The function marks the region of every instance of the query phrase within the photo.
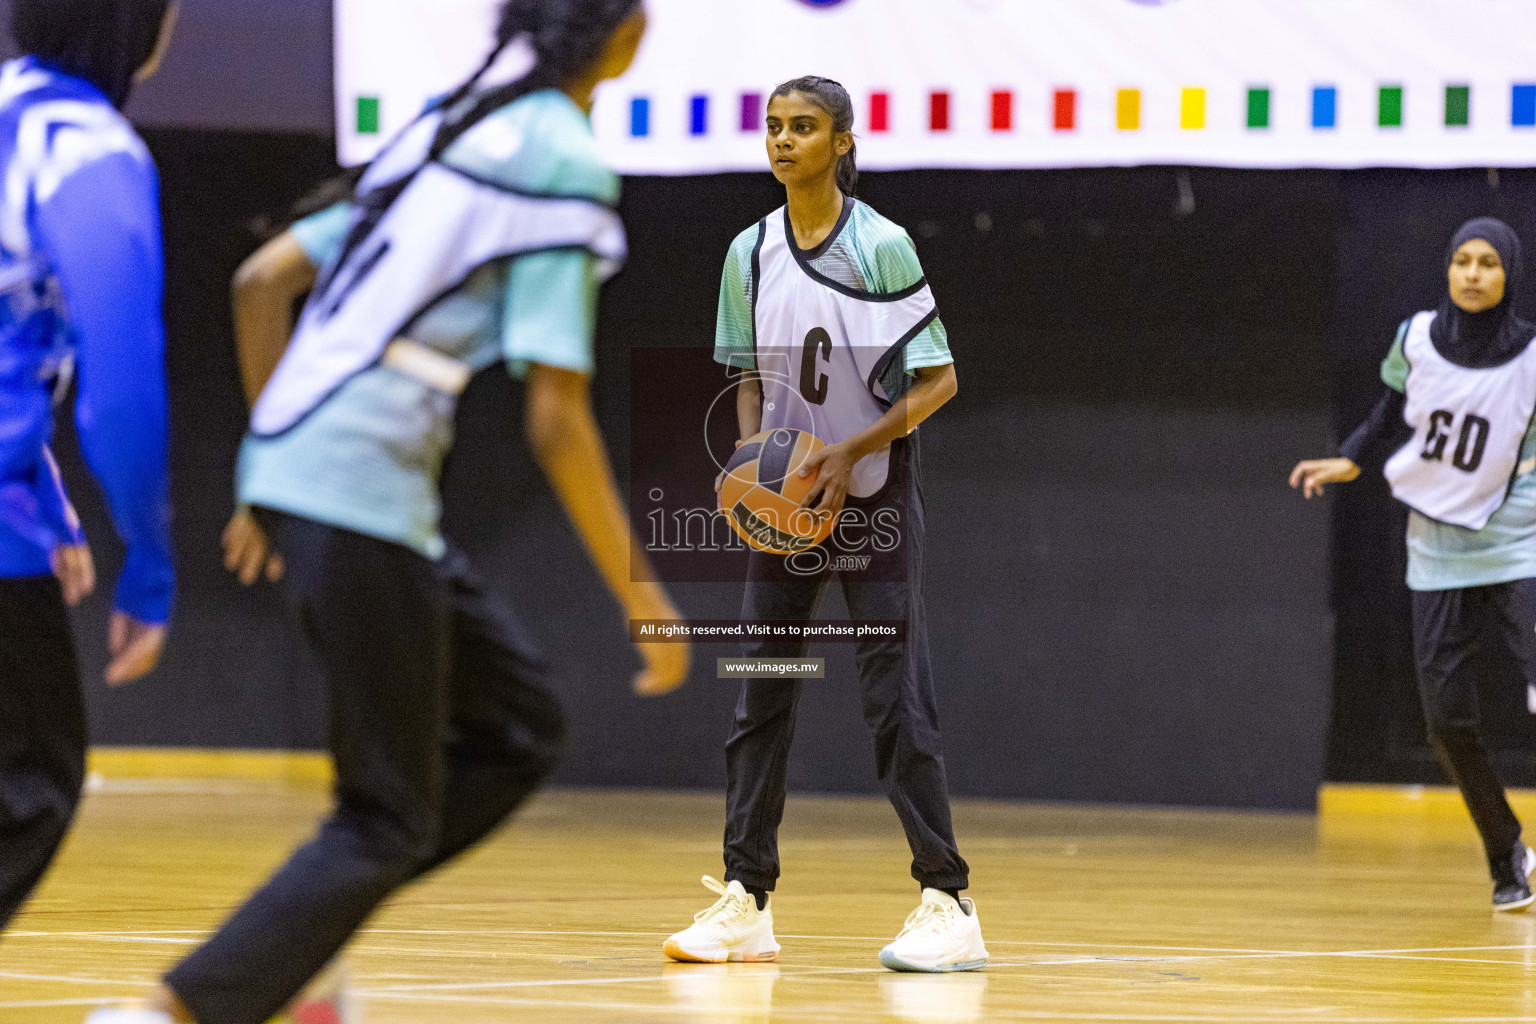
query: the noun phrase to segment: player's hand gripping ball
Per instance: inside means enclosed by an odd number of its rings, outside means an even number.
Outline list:
[[[802,479],[797,471],[825,443],[805,431],[780,428],[759,433],[739,445],[727,465],[719,491],[719,509],[726,513],[735,532],[756,550],[777,554],[790,554],[815,547],[827,538],[836,524],[836,517],[819,514],[808,508],[800,508],[800,502],[814,489],[820,470]]]

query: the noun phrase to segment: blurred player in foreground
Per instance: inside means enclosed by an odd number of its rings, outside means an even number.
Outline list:
[[[167,478],[167,408],[162,311],[163,267],[156,166],[120,110],[135,83],[154,73],[175,19],[165,0],[12,0],[10,31],[26,55],[0,68],[0,160],[7,185],[0,207],[0,706],[0,929],[8,922],[46,869],[72,820],[82,786],[87,738],[82,691],[65,605],[75,605],[95,588],[94,563],[48,447],[53,428],[53,406],[77,376],[76,423],[82,452],[106,496],[127,552],[110,620],[108,683],[119,686],[152,671],[161,656],[173,595]]]
[[[302,222],[254,256],[237,283],[236,318],[248,390],[259,394],[238,475],[242,503],[226,534],[226,562],[246,580],[283,577],[291,609],[329,685],[331,750],[338,775],[336,813],[207,943],[170,972],[145,1009],[102,1011],[92,1020],[261,1024],[295,998],[387,896],[479,842],[529,796],[553,768],[563,739],[563,716],[511,610],[481,587],[439,534],[438,472],[451,444],[457,398],[473,372],[503,361],[526,378],[527,433],[534,452],[606,581],[631,618],[675,618],[678,614],[659,586],[630,581],[631,532],[588,401],[597,289],[625,259],[625,236],[616,211],[619,180],[599,160],[587,117],[596,84],[626,71],[647,26],[640,0],[510,0],[501,10],[496,50],[479,74],[391,143],[360,182],[355,201]],[[665,694],[685,681],[690,657],[686,644],[642,645],[641,695]],[[509,85],[481,86],[500,52],[528,44],[537,60],[526,76]],[[299,1001],[329,999],[329,1019],[350,1017],[343,992],[312,988]],[[314,285],[292,344],[287,337],[289,301]],[[325,1011],[299,1006],[294,1019]]]
[[[1472,655],[1478,646],[1503,646],[1529,686],[1536,685],[1536,344],[1536,326],[1516,314],[1512,298],[1523,273],[1521,240],[1509,226],[1491,217],[1464,223],[1452,240],[1446,258],[1448,290],[1435,310],[1421,312],[1404,322],[1380,370],[1386,390],[1368,419],[1341,445],[1342,457],[1300,462],[1289,481],[1309,498],[1330,483],[1353,481],[1365,467],[1384,472],[1396,498],[1409,506],[1407,582],[1412,594],[1414,644],[1421,701],[1432,747],[1459,788],[1484,843],[1494,885],[1493,910],[1517,910],[1533,903],[1529,878],[1536,864],[1478,732],[1477,673]]]
[[[975,905],[958,894],[968,886],[968,870],[953,833],[921,592],[924,526],[915,429],[958,392],[945,333],[909,235],[852,195],[857,179],[852,100],[841,84],[808,76],[779,85],[766,108],[767,150],[773,174],[786,188],[787,204],[738,236],[728,256],[721,292],[715,359],[744,372],[736,405],[741,439],[778,428],[806,430],[828,444],[806,460],[800,476],[818,475],[803,503],[819,514],[843,518],[823,549],[874,552],[865,571],[841,570],[844,593],[852,619],[905,621],[906,635],[898,640],[861,640],[856,651],[866,721],[874,732],[877,772],[906,831],[922,901],[879,958],[893,970],[942,972],[980,969],[988,961]],[[789,752],[803,680],[757,678],[744,682],[727,748],[726,884],[703,879],[719,900],[663,945],[667,956],[683,961],[772,960],[778,955],[769,902],[780,870],[776,836],[786,797]],[[742,619],[804,621],[813,615],[832,567],[815,549],[797,556],[750,552]],[[746,657],[803,658],[804,641],[760,641],[742,650]],[[897,525],[898,544],[885,551],[871,541],[869,524],[883,516]]]

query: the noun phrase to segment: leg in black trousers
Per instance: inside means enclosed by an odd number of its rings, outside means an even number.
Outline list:
[[[45,872],[71,825],[83,785],[87,732],[82,692],[66,609],[58,583],[51,577],[0,580],[0,932],[4,929]]]
[[[727,821],[724,851],[727,883],[736,879],[747,887],[773,891],[780,871],[776,834],[783,817],[787,788],[788,761],[803,680],[762,678],[745,681],[738,702],[733,729],[726,746],[727,778]],[[783,558],[754,551],[750,558],[742,619],[802,621],[812,618],[826,576],[799,576],[788,571]],[[742,657],[797,658],[805,655],[807,643],[803,640],[758,640],[743,645]]]
[[[962,890],[968,886],[968,868],[958,851],[953,833],[921,595],[923,520],[914,444],[893,446],[891,479],[883,494],[847,503],[870,516],[876,509],[895,510],[900,522],[901,544],[880,552],[867,543],[845,552],[840,535],[825,542],[830,554],[870,554],[873,560],[864,572],[840,574],[845,597],[853,620],[905,620],[906,640],[864,641],[856,648],[865,719],[875,736],[877,773],[901,821],[914,856],[912,875],[925,887]],[[772,891],[779,873],[776,833],[783,817],[789,752],[803,683],[798,680],[753,679],[744,684],[727,748],[727,825],[725,841],[726,880]],[[826,575],[802,576],[791,571],[784,558],[752,552],[742,618],[802,621],[813,615]],[[744,646],[743,657],[804,657],[805,641],[763,641]]]
[[[529,797],[556,767],[566,739],[565,715],[552,693],[553,675],[508,603],[487,593],[461,554],[451,551],[439,568],[451,587],[454,611],[450,717],[446,753],[447,784],[443,829],[438,848],[422,871],[431,871],[479,842]]]
[[[852,620],[905,620],[907,631],[905,641],[862,641],[855,650],[862,689],[864,718],[874,734],[877,774],[902,824],[913,856],[912,875],[923,888],[963,890],[968,887],[968,866],[959,853],[954,835],[931,666],[922,591],[924,525],[922,500],[913,475],[909,484],[903,467],[896,483],[907,483],[905,501],[898,506],[902,514],[901,546],[883,556],[901,560],[901,582],[862,582],[844,573],[843,587]]]
[[[262,1024],[296,995],[391,892],[477,842],[531,792],[552,766],[562,731],[559,711],[539,686],[543,667],[524,652],[515,619],[481,590],[456,559],[443,568],[402,547],[298,518],[282,517],[276,536],[287,563],[290,602],[329,687],[332,714],[330,744],[337,771],[336,810],[313,840],[301,848],[207,943],[166,977],[167,984],[202,1024]]]
[[[1509,642],[1523,665],[1536,663],[1531,650],[1536,620],[1524,622],[1531,581],[1522,581],[1518,593],[1511,584],[1441,591],[1413,592],[1414,641],[1421,699],[1431,745],[1450,778],[1458,786],[1481,837],[1490,863],[1508,859],[1522,827],[1508,804],[1503,786],[1477,733],[1479,717],[1475,672],[1470,656],[1479,642]],[[1517,620],[1524,621],[1523,633],[1516,638]]]

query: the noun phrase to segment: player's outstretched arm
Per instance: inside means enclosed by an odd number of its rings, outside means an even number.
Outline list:
[[[630,619],[675,619],[681,617],[661,586],[651,581],[647,565],[636,566],[647,582],[631,580],[631,557],[645,559],[617,491],[607,451],[591,410],[588,374],[532,363],[527,374],[526,433],[533,452],[599,572]],[[633,683],[636,692],[650,697],[676,690],[686,679],[692,658],[687,643],[654,643],[636,645],[645,664]]]
[[[1325,484],[1350,482],[1359,477],[1361,469],[1354,461],[1344,457],[1314,460],[1304,460],[1297,465],[1290,474],[1289,483],[1292,488],[1302,488],[1304,499],[1323,494]]]
[[[863,431],[846,441],[824,447],[805,461],[799,473],[802,478],[820,470],[818,483],[802,502],[802,507],[813,507],[820,513],[835,515],[842,511],[854,465],[862,458],[909,434],[958,393],[958,380],[953,363],[917,369],[914,384],[882,417]]]

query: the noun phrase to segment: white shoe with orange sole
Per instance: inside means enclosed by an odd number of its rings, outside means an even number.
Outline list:
[[[708,876],[703,876],[703,884],[720,897],[713,905],[698,913],[692,926],[669,937],[662,947],[666,956],[675,961],[707,963],[774,961],[780,949],[773,936],[771,902],[759,910],[754,896],[746,892],[738,880],[725,885]]]

